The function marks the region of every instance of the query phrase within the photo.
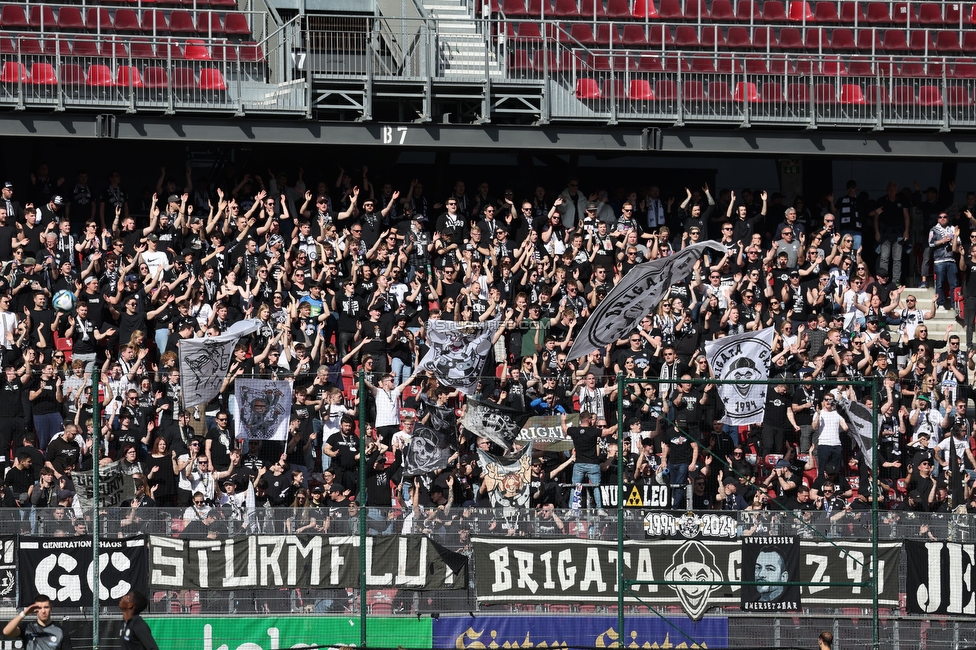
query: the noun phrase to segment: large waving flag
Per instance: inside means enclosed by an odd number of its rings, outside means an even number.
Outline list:
[[[768,379],[775,331],[772,327],[705,342],[705,355],[716,379],[730,380],[762,381]],[[746,425],[763,421],[768,386],[764,384],[748,383],[725,383],[718,386],[718,392],[725,406],[725,415],[721,422],[732,425]]]
[[[249,335],[262,327],[261,320],[249,319],[234,324],[225,333],[215,337],[186,339],[179,342],[180,381],[184,405],[192,406],[208,402],[217,395],[230,366],[234,347],[241,337]]]
[[[429,350],[417,369],[432,371],[441,384],[454,388],[467,395],[474,394],[480,379],[483,368],[491,349],[492,338],[500,323],[500,319],[496,318],[486,322],[457,322],[438,320],[427,320],[426,331]]]
[[[726,252],[726,248],[717,242],[711,241],[691,245],[675,254],[635,266],[627,274],[594,309],[583,326],[569,354],[569,358],[576,359],[616,341],[636,327],[642,317],[652,312],[667,293],[671,285],[682,281],[690,274],[694,266],[707,248]]]

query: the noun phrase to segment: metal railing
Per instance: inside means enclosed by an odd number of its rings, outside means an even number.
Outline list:
[[[20,109],[42,107],[60,110],[75,108],[114,108],[129,111],[228,111],[236,113],[272,111],[303,112],[305,107],[304,79],[295,83],[293,66],[289,65],[292,39],[297,35],[296,20],[271,32],[262,42],[241,43],[222,38],[187,39],[109,36],[89,41],[67,34],[49,35],[42,41],[34,34],[7,34],[0,66],[0,105],[12,105]]]

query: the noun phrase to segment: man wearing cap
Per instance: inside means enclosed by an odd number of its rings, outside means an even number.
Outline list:
[[[946,308],[946,294],[951,302],[957,283],[958,269],[956,259],[956,254],[959,250],[959,241],[956,235],[956,228],[950,225],[948,214],[942,210],[938,215],[936,224],[928,232],[928,247],[933,259],[936,296],[937,304],[941,307]],[[922,268],[923,286],[926,269],[926,261],[923,257]]]
[[[22,219],[23,215],[23,211],[19,202],[13,200],[14,190],[14,184],[10,181],[6,181],[0,191],[0,206],[5,207],[7,216],[13,221],[18,221]]]
[[[843,460],[843,449],[840,437],[841,431],[848,432],[849,428],[847,423],[836,410],[835,397],[832,393],[827,393],[822,400],[822,407],[813,416],[812,425],[815,435],[817,450],[818,467],[824,468],[832,461],[840,464]]]
[[[155,233],[151,233],[146,237],[147,249],[141,252],[142,261],[148,266],[150,277],[155,277],[160,269],[168,270],[170,267],[169,260],[166,252],[159,250],[159,237]]]
[[[39,226],[47,231],[51,225],[57,223],[58,219],[58,213],[64,203],[64,199],[59,195],[54,195],[50,197],[49,201],[37,209],[38,221]]]
[[[913,433],[912,440],[917,440],[921,433],[928,433],[933,447],[941,437],[941,429],[942,415],[938,410],[932,408],[931,399],[928,394],[919,392],[913,401],[908,423],[912,428]]]
[[[728,511],[738,511],[745,510],[749,505],[739,493],[739,480],[731,476],[723,479],[721,483],[720,489],[715,499],[716,503],[721,504],[721,509]]]
[[[927,452],[921,452],[914,457],[907,484],[907,490],[911,493],[917,493],[918,497],[914,505],[916,510],[926,512],[930,510],[934,502],[938,482],[933,473],[934,462],[931,454]]]
[[[835,495],[840,498],[848,499],[853,496],[853,490],[846,478],[840,473],[841,463],[832,461],[821,467],[821,470],[811,486],[811,497],[815,500],[823,496],[823,486],[828,483],[834,486],[835,490]]]
[[[790,462],[784,459],[780,459],[776,463],[774,468],[762,485],[767,489],[773,489],[776,494],[772,502],[779,509],[789,509],[790,505],[795,499],[798,486],[800,482],[793,470]]]

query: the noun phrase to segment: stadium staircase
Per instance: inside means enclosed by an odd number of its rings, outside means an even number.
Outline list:
[[[469,10],[461,0],[425,0],[423,6],[437,26],[437,46],[438,68],[447,76],[470,76],[476,72],[480,76],[487,72],[488,76],[495,78],[502,78],[503,69],[495,54],[486,44],[484,35],[479,31],[477,22],[469,16]]]

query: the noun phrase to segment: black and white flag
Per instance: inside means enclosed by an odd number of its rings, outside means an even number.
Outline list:
[[[426,324],[427,342],[430,349],[419,365],[418,371],[432,371],[441,384],[454,388],[467,395],[473,394],[477,387],[483,368],[491,349],[493,335],[499,326],[500,319],[496,318],[486,322],[467,322],[461,323],[439,320],[429,320]]]
[[[282,380],[237,379],[235,383],[236,403],[236,412],[232,414],[237,425],[237,436],[250,440],[266,440],[283,441],[287,440],[292,401],[292,382]]]
[[[482,482],[493,508],[528,508],[530,504],[532,475],[531,476],[532,444],[531,442],[510,457],[499,457],[478,449],[479,462],[483,472]]]
[[[575,359],[615,342],[638,325],[641,318],[653,311],[672,285],[685,280],[706,249],[711,249],[726,252],[726,248],[717,242],[702,242],[688,247],[675,254],[638,265],[632,268],[593,311],[582,328],[569,354],[569,359]]]
[[[860,449],[863,460],[869,468],[873,468],[873,452],[874,428],[871,410],[859,402],[853,402],[845,398],[837,401],[837,409],[841,416],[847,420],[851,435]]]
[[[249,335],[261,328],[262,322],[256,319],[247,319],[234,324],[225,333],[215,337],[184,339],[179,342],[180,384],[182,391],[184,405],[191,406],[208,402],[217,395],[230,366],[234,347],[241,337]]]
[[[510,449],[513,443],[530,415],[492,402],[486,402],[473,398],[468,398],[465,403],[465,411],[461,421],[462,426],[477,436],[489,439],[506,451]]]
[[[449,459],[456,449],[453,436],[449,433],[435,430],[424,426],[416,426],[408,444],[404,447],[402,455],[402,476],[407,477],[418,476],[432,471],[447,468]]]
[[[705,342],[706,358],[716,379],[727,380],[763,381],[768,379],[775,329],[765,328],[756,332],[749,332]],[[718,393],[726,407],[722,422],[733,426],[753,424],[763,421],[768,385],[752,383],[725,383],[718,385]]]

